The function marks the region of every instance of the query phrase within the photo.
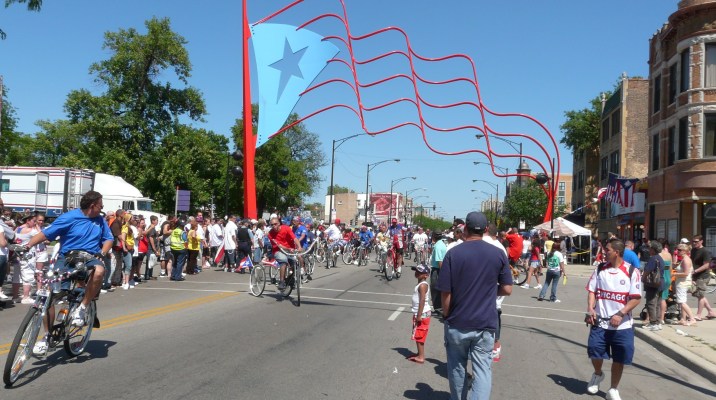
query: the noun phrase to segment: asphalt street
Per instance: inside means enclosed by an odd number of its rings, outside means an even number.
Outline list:
[[[426,346],[427,363],[420,365],[405,360],[416,348],[410,340],[410,300],[416,281],[411,270],[405,269],[402,279],[386,282],[371,263],[367,268],[340,264],[337,269],[317,269],[314,280],[302,288],[300,308],[292,298],[282,300],[270,284],[261,298],[248,294],[248,275],[211,271],[188,277],[186,282],[152,281],[130,290],[101,295],[98,305],[102,328],[94,331],[85,355],[69,360],[61,349],[40,360],[34,360],[14,387],[0,389],[1,399],[73,399],[87,396],[117,399],[277,399],[448,399],[448,388],[442,324],[434,318]],[[592,371],[586,352],[587,329],[582,321],[586,300],[586,277],[571,277],[566,286],[560,284],[558,296],[562,303],[536,302],[538,290],[516,288],[503,305],[502,361],[493,364],[493,399],[549,399],[604,398],[609,377],[596,397],[586,394],[586,383]],[[713,399],[716,395],[716,385],[683,368],[653,348],[637,339],[634,365],[626,368],[620,389],[623,399]],[[27,306],[19,305],[0,311],[0,365],[4,365],[5,355]]]

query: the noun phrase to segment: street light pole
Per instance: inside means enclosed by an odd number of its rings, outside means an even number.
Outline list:
[[[394,184],[396,184],[406,179],[412,179],[414,180],[418,178],[414,177],[406,177],[400,178],[396,180],[391,180],[390,193],[390,206],[388,222],[392,220],[393,201],[392,200],[393,190]]]
[[[364,210],[365,222],[369,221],[368,215],[369,205],[369,196],[368,192],[369,182],[369,177],[370,171],[378,165],[387,162],[391,161],[400,162],[400,159],[389,159],[370,164],[367,165],[366,184],[366,199],[364,203]]]
[[[404,203],[404,224],[407,225],[407,203],[408,195],[413,192],[419,190],[428,190],[425,188],[415,188],[417,189],[406,190],[405,194]]]
[[[519,151],[520,156],[519,159],[519,163],[521,166],[522,162],[522,143],[509,140],[499,136],[495,135],[490,137],[493,139],[497,139],[509,144],[515,151]],[[476,138],[479,139],[483,138],[486,135],[482,134],[475,134]],[[515,145],[519,146],[519,148],[515,147]]]
[[[478,179],[474,179],[473,182],[483,182],[488,184],[494,188],[496,189],[495,206],[495,214],[494,221],[496,225],[497,223],[497,216],[499,200],[499,185],[491,183],[491,182],[483,180]]]
[[[367,135],[367,133],[360,133],[343,138],[332,141],[332,150],[331,167],[330,188],[329,211],[328,225],[332,222],[333,210],[334,188],[334,177],[335,155],[335,150],[346,141],[353,138],[364,135]]]

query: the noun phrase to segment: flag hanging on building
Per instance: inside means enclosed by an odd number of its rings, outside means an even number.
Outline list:
[[[637,178],[627,178],[621,177],[613,173],[610,173],[608,183],[606,190],[605,199],[610,202],[619,204],[623,207],[632,207],[634,204],[634,198],[635,186],[639,179]]]
[[[608,189],[606,187],[604,188],[600,188],[598,191],[598,197],[597,195],[598,200],[601,200],[606,194]]]

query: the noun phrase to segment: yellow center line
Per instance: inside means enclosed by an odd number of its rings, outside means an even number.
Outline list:
[[[100,329],[106,329],[145,319],[147,318],[185,309],[195,306],[208,303],[241,294],[238,292],[223,292],[220,293],[172,304],[167,306],[159,307],[102,321]],[[0,344],[0,355],[8,353],[12,343]]]

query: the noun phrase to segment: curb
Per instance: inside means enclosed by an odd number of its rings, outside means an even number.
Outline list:
[[[698,374],[712,382],[716,381],[716,365],[703,359],[689,351],[679,351],[680,348],[673,343],[657,335],[634,326],[635,336],[646,342],[665,355],[671,358],[678,363],[688,368],[689,370]]]

